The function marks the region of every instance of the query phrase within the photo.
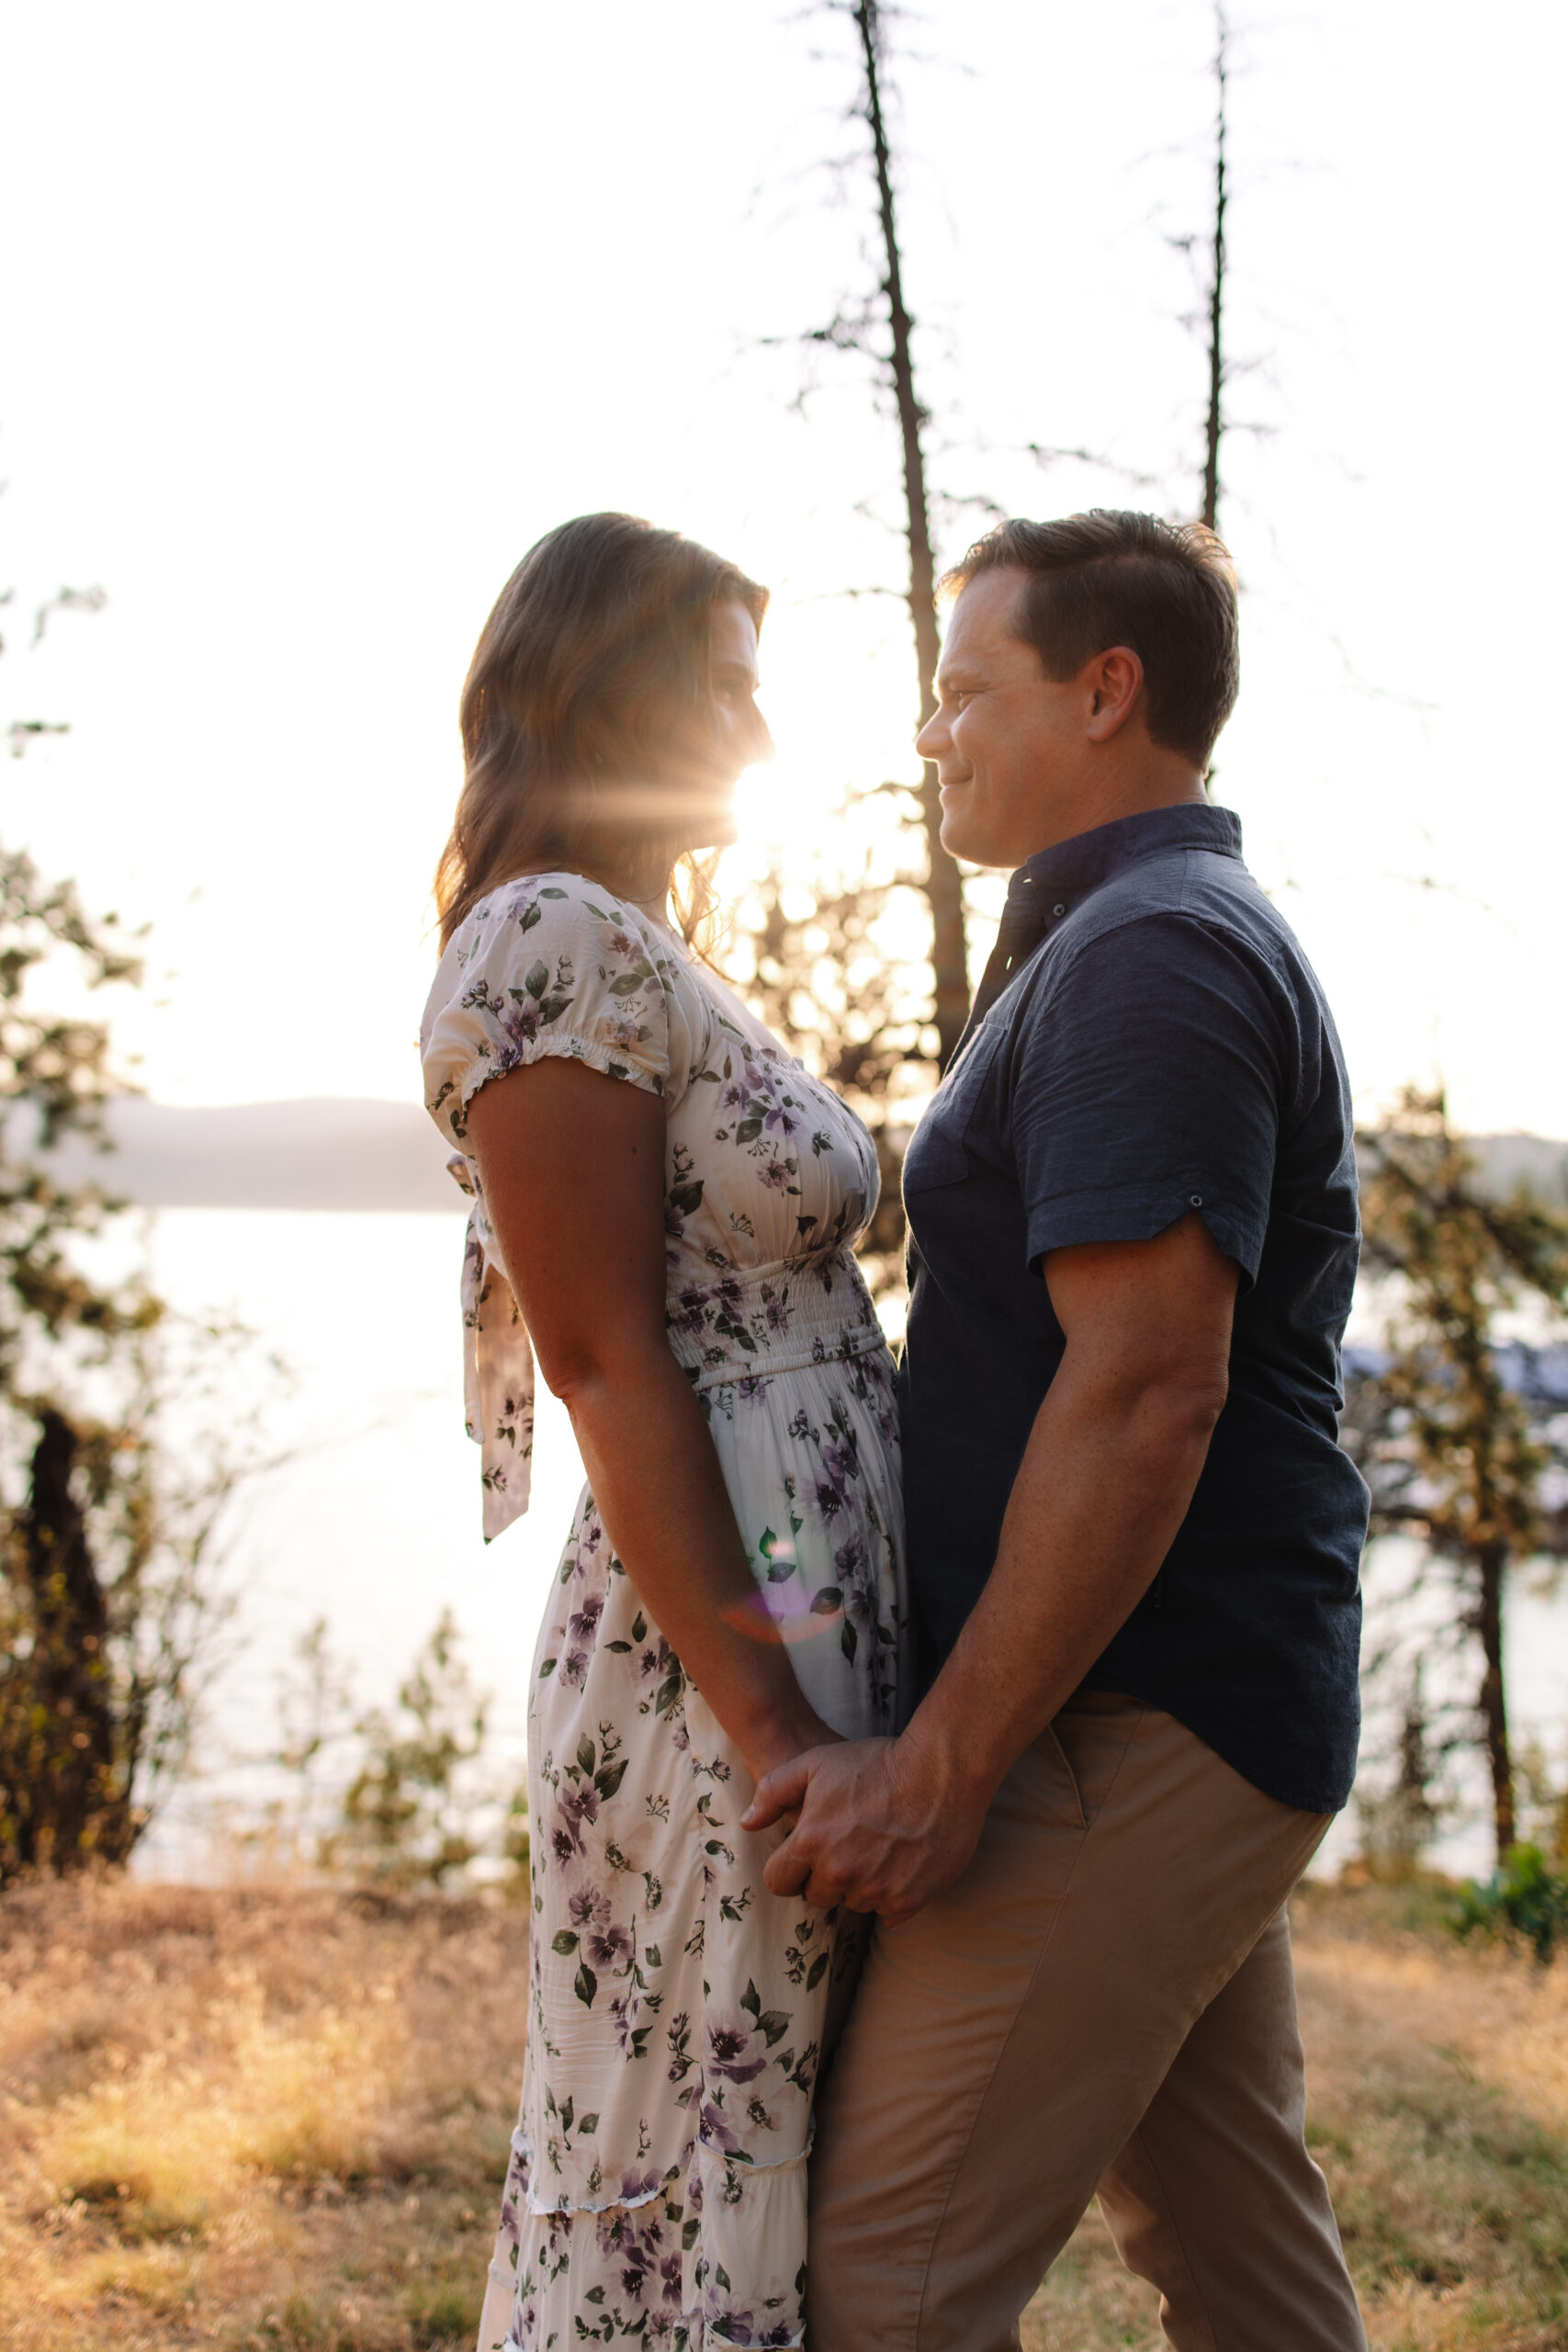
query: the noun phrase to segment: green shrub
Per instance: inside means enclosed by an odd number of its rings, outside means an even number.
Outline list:
[[[1539,1846],[1517,1843],[1507,1850],[1502,1868],[1483,1883],[1472,1882],[1462,1892],[1453,1927],[1461,1939],[1475,1932],[1528,1941],[1540,1964],[1551,1962],[1559,1938],[1568,1934],[1568,1876],[1553,1871]]]

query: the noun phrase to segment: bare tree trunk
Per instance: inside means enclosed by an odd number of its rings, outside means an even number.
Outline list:
[[[936,708],[932,684],[941,649],[935,616],[935,579],[922,435],[927,415],[917,398],[911,348],[911,321],[904,300],[900,251],[882,91],[882,49],[879,0],[854,0],[852,14],[861,41],[886,271],[885,288],[889,308],[892,376],[902,441],[909,560],[908,605],[912,621],[918,669],[919,725],[923,726]],[[941,808],[935,766],[923,763],[919,798],[928,852],[927,892],[932,913],[935,1014],[941,1065],[945,1067],[961,1035],[969,1002],[964,914],[960,871],[940,841]]]
[[[1223,395],[1224,375],[1223,331],[1226,262],[1225,247],[1228,23],[1222,0],[1215,9],[1216,39],[1214,71],[1217,93],[1213,192],[1214,199],[1207,326],[1209,382],[1201,519],[1210,529],[1217,531],[1221,492],[1220,462],[1224,426]]]
[[[1483,1650],[1484,1668],[1479,1697],[1483,1738],[1492,1779],[1496,1853],[1499,1867],[1516,1838],[1516,1813],[1507,1720],[1503,1653],[1503,1590],[1507,1564],[1506,1549],[1499,1544],[1488,1544],[1479,1556],[1481,1589],[1475,1622]]]

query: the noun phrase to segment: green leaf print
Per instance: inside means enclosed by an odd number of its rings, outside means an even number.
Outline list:
[[[837,1585],[821,1588],[814,1596],[811,1604],[811,1613],[823,1614],[836,1613],[842,1606],[842,1595]]]
[[[569,896],[566,891],[553,886],[541,888],[537,895],[541,899],[556,900],[563,900]]]
[[[682,1215],[693,1215],[701,1204],[705,1187],[705,1179],[694,1179],[672,1186],[669,1195],[671,1205]]]
[[[563,1956],[571,1953],[578,1948],[579,1937],[576,1932],[567,1929],[563,1929],[557,1933],[553,1939],[552,1948],[556,1953]]]
[[[640,1644],[646,1640],[648,1633],[648,1621],[640,1609],[634,1618],[631,1628],[631,1639],[634,1644]]]
[[[520,931],[525,933],[539,923],[543,919],[541,907],[536,902],[531,902],[523,910],[518,919]]]
[[[789,2030],[791,2022],[791,2013],[771,2010],[761,2013],[757,2020],[757,2026],[770,2048],[773,2048]]]
[[[858,1639],[856,1628],[847,1616],[841,1628],[840,1645],[846,1660],[852,1666],[858,1646]]]
[[[825,1951],[818,1955],[812,1964],[807,1975],[806,1988],[808,1993],[815,1991],[820,1982],[829,1966],[829,1954]]]
[[[527,993],[536,1001],[543,998],[548,987],[549,981],[549,970],[542,960],[536,960],[524,978],[524,986]]]
[[[598,1989],[598,1980],[593,1972],[587,1967],[586,1963],[580,1963],[574,1978],[574,1991],[578,1998],[591,2009]]]
[[[593,1784],[603,1799],[607,1801],[616,1794],[627,1770],[627,1759],[622,1759],[603,1769],[593,1776]]]
[[[755,1141],[761,1132],[762,1121],[760,1116],[752,1116],[740,1122],[735,1131],[735,1139],[739,1145],[746,1145]]]
[[[541,1022],[546,1024],[553,1023],[560,1018],[573,1001],[570,996],[558,993],[551,993],[545,996],[540,1003],[539,1010]]]
[[[583,1774],[590,1776],[593,1774],[597,1759],[597,1754],[594,1743],[585,1733],[580,1738],[576,1754],[576,1761]]]

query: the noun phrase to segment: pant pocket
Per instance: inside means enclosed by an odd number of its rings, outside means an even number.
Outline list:
[[[1066,1746],[1054,1723],[1033,1742],[1030,1753],[1037,1758],[1046,1776],[1047,1787],[1043,1793],[1054,1815],[1067,1810],[1077,1828],[1088,1829],[1089,1817],[1078,1779]]]

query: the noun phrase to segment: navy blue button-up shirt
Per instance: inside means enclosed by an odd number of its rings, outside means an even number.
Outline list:
[[[1007,925],[966,1037],[912,1139],[904,1169],[912,1290],[901,1394],[910,1567],[928,1677],[941,1665],[987,1579],[1023,1446],[1066,1347],[1040,1269],[1046,1252],[1077,1244],[1150,1238],[1192,1210],[1240,1270],[1226,1401],[1187,1517],[1153,1585],[1088,1677],[1167,1709],[1267,1794],[1310,1812],[1336,1811],[1348,1796],[1358,1738],[1359,1564],[1367,1527],[1367,1490],[1337,1441],[1340,1341],[1352,1295],[1359,1236],[1351,1106],[1341,1051],[1323,991],[1292,933],[1241,863],[1239,820],[1221,808],[1185,803],[1107,824],[1034,856],[1011,880]]]

